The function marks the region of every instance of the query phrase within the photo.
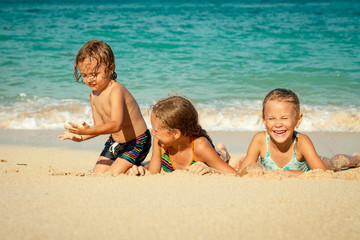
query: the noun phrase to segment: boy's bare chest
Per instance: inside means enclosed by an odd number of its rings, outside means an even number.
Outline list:
[[[108,95],[98,95],[100,96],[93,95],[91,101],[91,103],[95,111],[102,116],[110,116],[111,114],[111,104],[110,99]]]

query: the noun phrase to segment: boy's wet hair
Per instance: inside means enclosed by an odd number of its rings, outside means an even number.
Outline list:
[[[300,102],[298,96],[292,91],[288,89],[280,88],[278,88],[268,92],[263,101],[263,105],[262,116],[264,119],[264,110],[265,104],[269,101],[274,100],[279,101],[292,103],[294,106],[297,113],[298,114],[300,114]]]
[[[192,103],[187,99],[183,97],[179,96],[173,96],[160,100],[151,107],[154,116],[162,121],[167,129],[171,131],[177,129],[185,136],[193,136],[195,139],[202,136],[206,138],[214,148],[213,142],[204,129],[199,125],[198,118],[198,113]]]
[[[78,69],[78,64],[83,61],[88,57],[97,61],[97,65],[93,70],[95,73],[102,63],[105,65],[105,74],[109,77],[114,80],[117,78],[117,74],[115,72],[115,58],[112,50],[109,45],[102,41],[95,40],[91,40],[84,44],[84,45],[78,52],[75,59],[74,66],[74,76],[76,83],[82,78],[81,74]],[[111,71],[112,66],[114,70]]]

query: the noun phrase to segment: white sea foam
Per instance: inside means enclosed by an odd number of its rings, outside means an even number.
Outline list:
[[[92,125],[92,117],[91,108],[88,102],[83,102],[78,100],[70,99],[57,100],[49,98],[28,97],[24,94],[19,97],[16,102],[6,103],[0,106],[0,129],[62,129],[64,124],[70,121],[77,123],[85,121]],[[200,123],[207,131],[257,131],[264,130],[261,118],[262,101],[220,102],[219,101],[206,104],[195,104],[199,114]],[[317,131],[340,132],[360,132],[360,109],[355,107],[342,108],[338,106],[313,106],[303,105],[302,110],[304,117],[301,125],[298,131]],[[151,128],[149,112],[150,104],[140,106],[145,119],[150,129]]]
[[[210,104],[197,104],[196,107],[199,113],[200,124],[208,131],[260,131],[265,130],[262,120],[262,101],[240,101],[238,102],[214,102]],[[304,116],[301,125],[297,130],[302,131],[347,132],[360,132],[360,109],[355,107],[344,108],[337,106],[316,106],[302,105],[301,110]],[[145,118],[149,126],[151,126],[148,114],[145,114]]]
[[[63,124],[69,121],[78,122],[83,121],[92,122],[91,109],[88,104],[72,99],[56,100],[49,98],[26,98],[26,95],[20,95],[20,99],[15,102],[5,104],[0,107],[0,128],[15,129],[58,129],[63,127]]]

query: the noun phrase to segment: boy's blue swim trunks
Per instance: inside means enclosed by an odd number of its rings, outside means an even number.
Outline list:
[[[149,152],[151,145],[151,135],[149,130],[146,130],[145,133],[126,143],[119,143],[113,140],[112,136],[110,135],[108,140],[106,141],[104,149],[100,155],[110,159],[114,161],[118,158],[124,159],[135,165],[139,166],[144,160]]]

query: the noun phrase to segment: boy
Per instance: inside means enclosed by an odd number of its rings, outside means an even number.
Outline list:
[[[126,173],[128,169],[135,165],[139,166],[147,155],[151,146],[151,136],[135,99],[126,88],[115,80],[117,76],[115,72],[115,57],[109,45],[104,42],[94,40],[86,43],[79,51],[76,56],[74,67],[74,75],[78,83],[81,77],[83,82],[92,89],[90,96],[94,125],[90,126],[84,122],[80,125],[69,122],[69,126],[65,126],[66,132],[58,137],[64,140],[69,139],[78,142],[90,139],[99,135],[111,134],[93,170],[94,173],[102,173],[109,172],[115,174]]]

